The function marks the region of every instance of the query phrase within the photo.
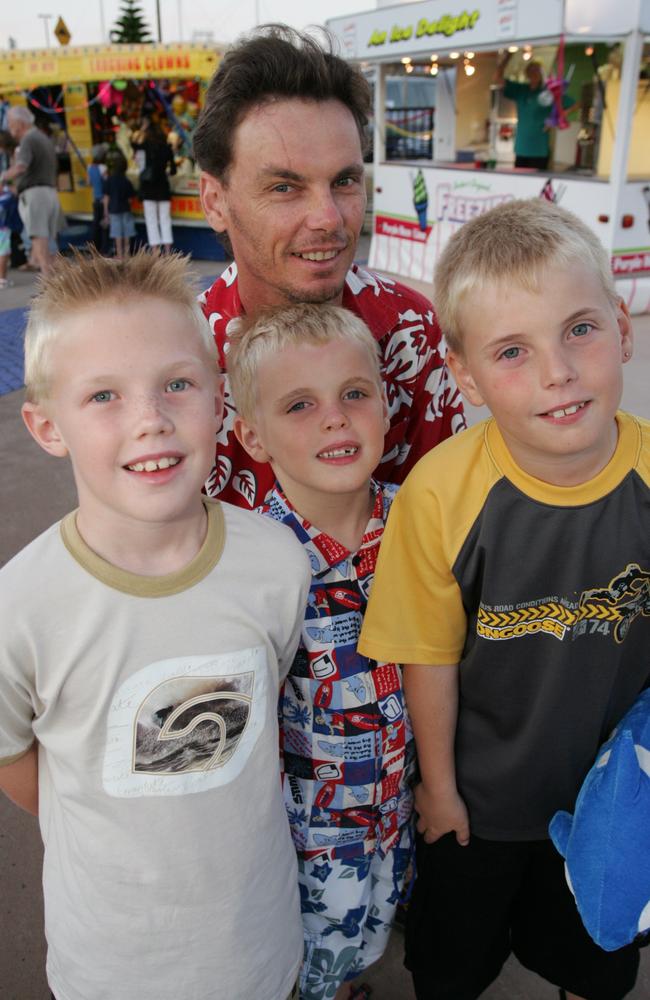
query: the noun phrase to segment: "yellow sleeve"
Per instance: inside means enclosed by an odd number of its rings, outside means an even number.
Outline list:
[[[420,460],[400,489],[391,509],[381,544],[375,575],[358,649],[371,658],[395,662],[446,665],[459,662],[465,643],[467,620],[460,587],[452,570],[462,546],[483,505],[487,491],[498,475],[484,447],[485,425],[481,424],[446,441]]]

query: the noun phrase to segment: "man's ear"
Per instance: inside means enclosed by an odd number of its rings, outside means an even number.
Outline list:
[[[68,455],[68,449],[56,424],[41,403],[24,402],[21,411],[22,418],[29,432],[35,440],[48,454],[58,457],[64,457]]]
[[[239,442],[249,455],[256,461],[260,463],[266,463],[272,460],[271,455],[267,452],[262,443],[256,427],[237,414],[234,423],[234,432]]]
[[[226,193],[225,185],[217,178],[205,171],[200,172],[200,198],[204,216],[213,230],[219,233],[225,232],[228,227]]]
[[[474,380],[461,355],[449,349],[446,355],[446,361],[463,396],[474,406],[480,406],[484,405],[484,400]]]

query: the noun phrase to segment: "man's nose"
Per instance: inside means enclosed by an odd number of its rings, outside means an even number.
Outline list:
[[[342,227],[342,217],[333,191],[329,185],[315,189],[311,194],[309,207],[306,221],[309,228],[313,230],[321,230],[327,232],[334,232]]]

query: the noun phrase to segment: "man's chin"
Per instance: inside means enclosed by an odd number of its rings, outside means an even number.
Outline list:
[[[345,275],[340,280],[317,284],[312,284],[297,288],[287,288],[283,289],[287,302],[293,304],[302,303],[315,304],[340,303],[345,285]]]

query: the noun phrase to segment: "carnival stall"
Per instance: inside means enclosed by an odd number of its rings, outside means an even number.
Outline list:
[[[373,183],[374,205],[370,265],[376,268],[425,281],[431,280],[438,255],[452,233],[467,220],[501,202],[515,198],[541,196],[565,205],[592,227],[610,253],[617,287],[635,313],[650,311],[650,45],[650,0],[546,0],[482,0],[479,6],[465,8],[451,0],[399,4],[328,21],[328,28],[338,38],[342,55],[361,64],[374,83],[375,101]],[[546,76],[543,98],[549,110],[545,125],[551,136],[551,158],[546,171],[514,166],[513,146],[518,122],[516,106],[505,99],[498,82],[498,66],[508,54],[507,76],[524,81],[528,61],[540,63]],[[390,160],[395,111],[386,114],[386,80],[400,73],[411,78],[421,75],[431,80],[432,105],[428,152],[416,159]],[[576,106],[567,115],[565,104]]]
[[[199,199],[198,170],[192,158],[192,136],[207,85],[217,67],[220,55],[215,47],[197,44],[159,45],[137,44],[90,47],[65,47],[59,50],[11,51],[0,53],[0,124],[9,105],[26,104],[35,115],[37,124],[50,135],[57,151],[59,196],[64,214],[71,221],[86,221],[92,218],[92,193],[87,171],[95,148],[102,146],[109,152],[120,149],[127,161],[129,175],[137,191],[139,167],[138,155],[131,144],[144,120],[157,121],[173,149],[177,173],[170,178],[172,219],[176,245],[186,250],[199,248],[203,256],[220,257],[223,253],[204,220]],[[135,204],[136,217],[142,214],[141,204]]]

